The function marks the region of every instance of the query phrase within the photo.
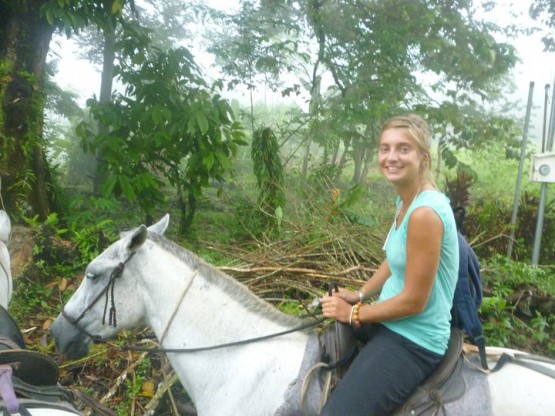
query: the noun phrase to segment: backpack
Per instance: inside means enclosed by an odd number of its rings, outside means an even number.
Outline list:
[[[452,325],[464,331],[473,343],[478,347],[481,364],[484,369],[488,369],[485,350],[485,340],[481,323],[478,314],[478,310],[482,303],[483,298],[482,285],[480,273],[480,264],[474,251],[470,246],[462,234],[458,231],[459,253],[459,274],[453,300],[453,307],[451,311],[452,319],[451,321]]]

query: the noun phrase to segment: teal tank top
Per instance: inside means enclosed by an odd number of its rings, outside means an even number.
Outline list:
[[[429,300],[424,310],[419,314],[393,321],[383,322],[383,325],[428,350],[441,355],[446,351],[450,334],[451,311],[454,293],[458,276],[459,260],[459,253],[457,231],[453,212],[448,199],[444,194],[434,190],[428,190],[420,193],[410,206],[402,222],[397,229],[393,223],[384,246],[391,275],[385,283],[379,297],[378,302],[391,298],[401,292],[404,286],[406,263],[406,249],[408,222],[412,211],[418,207],[425,206],[432,208],[440,218],[443,224],[443,235],[441,246],[439,265]],[[396,205],[400,204],[399,197]]]

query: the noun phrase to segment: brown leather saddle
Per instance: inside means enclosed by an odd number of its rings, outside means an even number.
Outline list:
[[[452,328],[447,351],[442,361],[436,370],[420,385],[416,389],[401,406],[392,413],[393,416],[413,415],[417,414],[423,416],[436,415],[445,404],[456,400],[463,396],[466,388],[461,372],[463,364],[462,346],[463,342],[463,333],[456,328]],[[332,372],[332,389],[339,381],[348,368],[358,351],[358,343],[353,334],[352,328],[348,325],[336,322],[325,327],[320,337],[322,355],[321,360],[329,365],[322,370]]]

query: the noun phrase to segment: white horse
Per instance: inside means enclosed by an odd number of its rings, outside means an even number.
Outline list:
[[[301,392],[307,371],[320,361],[317,331],[304,328],[305,320],[282,313],[256,296],[243,285],[162,236],[168,225],[168,215],[148,229],[143,225],[123,236],[89,264],[82,283],[50,328],[58,350],[69,359],[84,356],[92,339],[101,341],[115,336],[120,330],[146,324],[153,330],[184,387],[196,406],[199,415],[254,415],[318,415],[320,407],[321,386],[316,378],[309,383],[301,405]],[[446,405],[447,415],[538,415],[555,414],[555,379],[515,364],[508,363],[498,372],[485,374],[466,362],[462,373],[467,385],[467,393],[460,399]],[[241,343],[257,337],[264,339],[254,342]],[[542,363],[553,372],[555,365]],[[272,334],[283,334],[275,337],[264,338]],[[203,349],[223,345],[228,347]]]
[[[13,292],[13,284],[11,272],[10,255],[7,246],[10,238],[11,230],[11,223],[8,215],[4,210],[0,210],[0,305],[7,309]]]

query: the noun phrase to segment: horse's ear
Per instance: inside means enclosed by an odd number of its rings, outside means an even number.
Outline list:
[[[169,222],[169,214],[166,214],[160,221],[148,227],[148,231],[155,233],[162,236],[166,230],[168,226]]]
[[[127,247],[130,252],[136,252],[143,244],[146,240],[148,235],[148,231],[145,225],[141,225],[131,233],[124,238],[128,240],[126,243]]]

